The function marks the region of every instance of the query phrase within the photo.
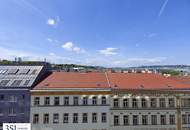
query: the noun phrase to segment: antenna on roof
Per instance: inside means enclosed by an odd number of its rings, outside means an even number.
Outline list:
[[[98,86],[101,86],[101,84],[99,83],[95,84]]]
[[[172,88],[172,86],[168,85],[167,86],[168,88]]]
[[[118,84],[117,86],[115,83],[114,88],[118,88]]]

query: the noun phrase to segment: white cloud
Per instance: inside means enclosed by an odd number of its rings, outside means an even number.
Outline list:
[[[62,48],[68,51],[79,53],[85,53],[85,50],[80,48],[80,47],[75,46],[72,42],[66,42],[66,43],[62,45]]]
[[[115,51],[119,49],[117,48],[107,47],[109,48],[107,48],[103,50],[99,50],[99,53],[104,55],[107,56],[116,55],[118,53]]]
[[[51,26],[55,26],[58,25],[59,21],[60,23],[60,18],[58,16],[54,18],[48,18],[47,23],[47,24]]]
[[[63,48],[68,51],[72,51],[74,46],[72,42],[66,42],[66,43],[62,45],[62,49]]]

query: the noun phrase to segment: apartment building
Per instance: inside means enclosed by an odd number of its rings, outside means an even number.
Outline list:
[[[1,65],[0,68],[0,129],[2,129],[3,122],[4,123],[29,123],[30,115],[30,90],[40,79],[40,78],[45,71],[44,69],[45,69],[43,65],[39,66],[28,66],[8,65]]]
[[[127,130],[125,129],[134,130],[180,130],[176,128],[182,128],[182,130],[189,130],[190,126],[190,101],[189,84],[185,84],[181,82],[156,74],[112,73],[85,73],[63,72],[54,72],[35,87],[31,92],[31,109],[30,120],[32,124],[32,130],[106,130]]]
[[[64,72],[54,72],[34,88],[31,92],[32,97],[31,102],[31,116],[32,130],[109,130],[109,112],[110,104],[109,102],[110,90],[105,73],[80,73],[68,72],[70,73]]]
[[[190,100],[189,85],[155,74],[136,74],[108,73],[109,79],[111,82],[111,87],[113,88],[111,96],[110,107],[110,120],[111,118],[110,127],[111,130],[124,130],[128,129],[133,130],[175,130],[180,127],[184,130],[189,130],[190,122]]]

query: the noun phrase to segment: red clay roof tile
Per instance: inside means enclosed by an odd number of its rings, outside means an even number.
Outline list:
[[[69,72],[54,72],[51,74],[36,86],[34,89],[53,88],[108,88],[110,87],[116,89],[167,89],[189,89],[190,85],[188,84],[183,83],[176,80],[170,79],[172,78],[167,78],[163,76],[157,74],[153,74],[125,73],[106,73],[108,74],[103,73],[91,72],[87,73]],[[112,86],[109,86],[109,82],[110,84]]]

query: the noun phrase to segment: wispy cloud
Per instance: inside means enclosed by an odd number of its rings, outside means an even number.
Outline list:
[[[149,38],[150,38],[154,37],[158,35],[157,33],[150,33],[146,36]]]
[[[105,55],[105,56],[109,56],[118,54],[116,51],[119,49],[117,48],[109,47],[102,50],[99,50],[99,53]]]
[[[47,41],[52,42],[53,42],[53,39],[49,38],[47,38]]]
[[[94,55],[88,56],[87,54],[86,56],[82,58],[80,57],[78,58],[70,56],[68,57],[60,56],[53,52],[50,52],[46,54],[37,53],[33,53],[26,51],[22,51],[15,49],[9,49],[2,47],[0,47],[0,59],[3,59],[14,60],[15,57],[20,57],[24,60],[29,61],[27,60],[38,61],[42,61],[46,58],[47,61],[53,63],[69,63],[78,64],[93,65],[111,67],[125,67],[130,66],[149,65],[161,64],[163,63],[169,58],[165,57],[156,57],[144,58],[144,57],[128,58],[122,59],[118,57],[116,58],[110,57],[106,57],[106,61],[105,58],[105,57]],[[72,49],[73,47],[72,48],[69,44],[67,47]],[[71,50],[71,51],[75,52],[72,50]]]
[[[167,5],[169,1],[170,0],[165,0],[161,7],[160,12],[159,10],[158,17],[159,17],[163,14]]]
[[[41,16],[42,17],[47,18],[47,15],[40,9],[28,1],[26,0],[13,0],[16,4],[26,9],[30,10],[34,13]]]
[[[62,47],[64,49],[67,51],[69,51],[77,53],[85,53],[85,50],[73,44],[73,42],[67,42],[63,44]]]

